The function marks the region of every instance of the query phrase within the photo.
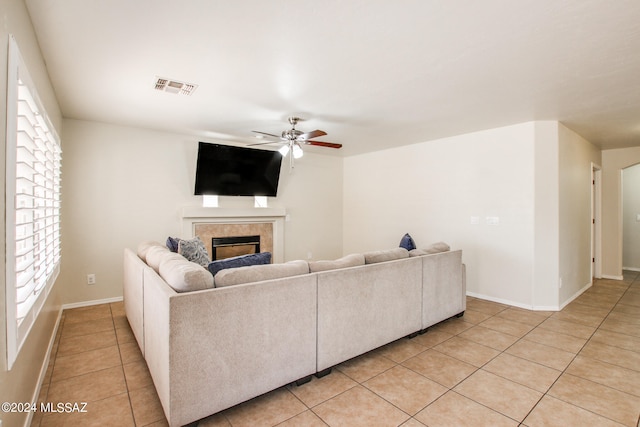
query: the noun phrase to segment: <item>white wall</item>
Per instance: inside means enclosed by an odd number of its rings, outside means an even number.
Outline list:
[[[547,310],[558,309],[590,284],[591,237],[590,233],[591,193],[591,165],[602,161],[598,149],[562,124],[548,121],[526,123],[448,138],[352,157],[345,159],[344,207],[345,211],[344,242],[345,253],[396,246],[404,232],[410,232],[419,246],[442,240],[463,251],[463,260],[467,266],[467,288],[468,294],[523,307]],[[487,217],[499,217],[499,225],[487,225]],[[472,226],[470,218],[477,217],[480,223]]]
[[[535,123],[534,162],[535,178],[534,201],[535,199],[533,269],[532,306],[542,309],[553,309],[559,306],[558,284],[559,276],[559,178],[559,122],[544,121]]]
[[[63,152],[62,255],[63,261],[60,279],[64,284],[63,303],[71,303],[117,297],[122,296],[122,265],[123,247],[135,248],[142,240],[165,241],[167,236],[180,236],[182,232],[181,208],[189,206],[201,206],[201,197],[193,195],[198,138],[86,121],[64,120]],[[307,152],[290,175],[284,161],[278,197],[269,201],[271,205],[285,207],[290,215],[290,221],[285,223],[285,259],[306,258],[309,251],[316,258],[333,258],[342,254],[342,158]],[[253,199],[221,197],[221,207],[253,207]],[[96,285],[86,285],[87,273],[96,273]]]
[[[395,247],[405,232],[410,232],[419,247],[442,240],[456,249],[463,249],[463,259],[467,266],[467,290],[471,294],[528,307],[532,306],[532,289],[534,237],[534,123],[526,123],[479,132],[351,157],[345,159],[344,186],[344,253]],[[487,225],[486,217],[499,217],[500,225]],[[478,216],[480,223],[472,226],[470,218]]]
[[[622,196],[623,200],[623,268],[640,271],[640,221],[637,219],[640,214],[640,164],[623,170],[623,192]]]
[[[60,309],[60,282],[56,283],[42,309],[39,318],[34,324],[11,370],[7,371],[6,354],[6,335],[5,266],[3,261],[0,265],[0,402],[30,402],[35,401],[39,377]],[[3,106],[0,115],[0,184],[4,190],[5,184],[6,120],[6,111],[4,107],[7,95],[8,41],[9,33],[14,35],[25,63],[54,127],[60,132],[62,120],[61,115],[53,89],[49,81],[48,75],[28,13],[22,0],[1,0],[0,5],[0,79],[0,98]],[[0,413],[4,426],[23,425],[27,418],[27,413]],[[0,228],[0,258],[4,260],[6,243],[5,226]],[[5,221],[4,208],[0,210],[4,225]]]
[[[561,306],[566,303],[590,286],[592,281],[591,271],[592,197],[592,164],[601,165],[601,151],[576,133],[561,124],[559,130],[559,159],[560,241],[559,261],[562,286],[559,293]]]
[[[622,279],[623,256],[622,221],[622,170],[633,165],[640,163],[640,146],[631,148],[604,150],[602,154],[602,257],[602,275],[607,278]]]

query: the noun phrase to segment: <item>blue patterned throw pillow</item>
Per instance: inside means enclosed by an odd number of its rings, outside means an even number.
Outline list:
[[[262,253],[243,255],[210,262],[208,268],[212,275],[215,275],[219,271],[224,269],[247,266],[255,265],[270,264],[272,254],[269,252],[260,252]]]

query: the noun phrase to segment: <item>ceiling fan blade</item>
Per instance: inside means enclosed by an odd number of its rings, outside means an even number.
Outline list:
[[[308,140],[321,136],[327,135],[327,133],[321,130],[315,130],[310,132],[301,134],[298,138],[304,140]]]
[[[272,137],[279,139],[283,139],[282,138],[280,135],[276,135],[264,132],[258,131],[252,131],[252,132]]]
[[[338,149],[342,147],[342,144],[332,143],[328,142],[314,141],[305,141],[304,143],[308,145],[312,145],[325,147]]]
[[[284,142],[280,141],[266,141],[257,143],[249,144],[245,145],[249,147],[252,146],[266,145],[271,144],[284,144]]]

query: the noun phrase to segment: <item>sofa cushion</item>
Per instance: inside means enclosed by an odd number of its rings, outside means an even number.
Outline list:
[[[219,271],[226,269],[246,266],[257,265],[270,264],[272,256],[271,252],[260,252],[262,253],[244,255],[213,261],[209,263],[207,268],[214,277]]]
[[[416,246],[414,241],[412,237],[407,233],[402,237],[399,246],[400,247],[404,248],[409,251],[416,249]]]
[[[415,249],[410,251],[409,254],[411,256],[419,256],[433,254],[442,252],[446,252],[450,250],[450,246],[443,242],[437,242],[425,248],[421,249]]]
[[[150,248],[155,247],[153,246],[158,246],[162,247],[163,246],[160,242],[154,241],[144,241],[139,244],[137,248],[137,253],[138,257],[142,259],[145,262],[147,262],[147,254]]]
[[[309,269],[311,273],[316,272],[339,269],[344,268],[358,266],[365,264],[365,259],[363,254],[351,254],[335,260],[329,260],[309,261]]]
[[[307,262],[303,260],[297,260],[279,264],[256,265],[227,269],[219,271],[215,276],[215,287],[222,287],[254,282],[281,278],[305,274],[309,274],[309,266]]]
[[[146,263],[157,272],[159,272],[159,267],[163,257],[168,254],[172,254],[169,249],[165,246],[160,244],[156,246],[151,246],[146,252]]]
[[[201,290],[212,288],[214,283],[213,276],[203,267],[196,263],[187,260],[178,254],[168,251],[168,255],[164,256],[159,267],[159,274],[166,282],[170,286],[177,292],[185,292]]]
[[[206,268],[210,261],[208,253],[204,244],[199,237],[196,237],[192,239],[180,239],[178,246],[178,253],[185,257],[188,260],[196,263]]]
[[[393,249],[368,252],[364,254],[366,264],[376,263],[401,259],[409,257],[409,251],[404,248],[399,247]]]

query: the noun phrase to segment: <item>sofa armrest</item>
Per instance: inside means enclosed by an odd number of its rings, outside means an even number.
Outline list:
[[[466,294],[465,271],[462,262],[462,250],[457,250],[418,257],[423,261],[423,301],[422,328],[425,329],[433,325],[465,311],[466,307]]]
[[[171,351],[169,339],[171,319],[170,314],[170,302],[172,297],[178,295],[153,269],[149,268],[144,270],[144,327],[145,359],[167,419],[170,420],[172,415],[172,408],[170,402],[172,384],[170,382],[170,369]]]
[[[145,354],[144,341],[143,314],[143,271],[150,268],[138,257],[138,255],[128,248],[124,250],[124,259],[123,264],[124,268],[123,287],[123,295],[125,311],[126,316],[143,355]]]

